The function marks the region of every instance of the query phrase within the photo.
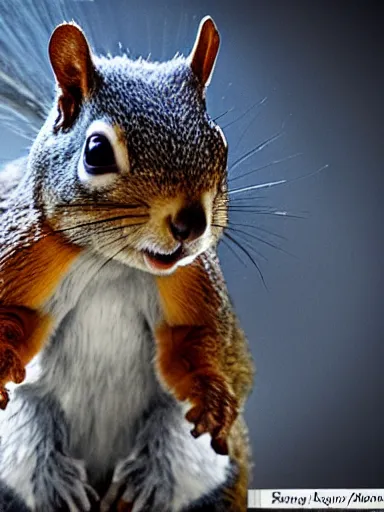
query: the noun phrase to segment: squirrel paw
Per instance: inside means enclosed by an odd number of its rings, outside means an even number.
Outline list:
[[[25,376],[25,370],[19,357],[14,349],[9,345],[0,346],[0,382],[5,382],[12,381],[18,384],[24,380]]]
[[[193,375],[192,379],[193,381],[192,385],[194,390],[190,399],[192,403],[192,408],[186,413],[186,420],[196,425],[190,433],[196,438],[205,433],[210,433],[212,437],[211,445],[215,452],[221,455],[228,455],[228,449],[227,438],[231,428],[238,415],[238,410],[239,406],[236,398],[230,390],[224,379],[217,375],[200,372]]]
[[[8,345],[4,345],[0,347],[0,409],[5,409],[8,403],[9,399],[8,391],[1,385],[1,383],[12,381],[18,384],[24,380],[25,376],[25,369],[22,364],[22,363],[14,349]]]
[[[8,392],[6,388],[0,388],[0,408],[1,410],[5,410],[8,404],[9,400],[9,396]]]
[[[107,493],[100,503],[100,512],[108,512],[111,510],[117,510],[117,512],[169,512],[172,499],[172,487],[168,480],[164,477],[164,473],[161,465],[156,464],[156,460],[151,459],[144,448],[140,453],[136,452],[117,466],[113,481]]]
[[[53,458],[45,462],[45,471],[36,474],[41,475],[41,479],[36,480],[36,485],[39,491],[36,501],[36,510],[40,511],[63,510],[67,510],[81,512],[89,512],[95,508],[100,500],[96,492],[87,482],[87,476],[83,461],[68,457],[61,453],[56,453]]]

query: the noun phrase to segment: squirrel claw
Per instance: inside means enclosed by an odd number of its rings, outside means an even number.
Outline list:
[[[5,410],[8,404],[9,400],[9,396],[8,392],[5,388],[1,388],[3,389],[0,389],[0,408],[1,410]]]
[[[196,439],[199,438],[202,433],[197,430],[197,428],[195,428],[190,431],[191,435]]]
[[[225,383],[219,376],[215,378],[211,375],[209,380],[205,377],[199,379],[201,384],[208,384],[199,388],[205,390],[195,398],[193,407],[187,413],[185,417],[187,421],[194,424],[191,434],[195,439],[206,433],[211,434],[212,438],[211,445],[214,451],[221,455],[228,455],[228,449],[227,439],[232,425],[238,414],[238,403],[236,398],[230,391]]]
[[[25,376],[25,370],[19,357],[14,349],[10,345],[6,345],[0,348],[0,382],[12,381],[16,383],[20,383],[24,380]]]
[[[192,436],[196,438],[200,437],[203,433],[210,432],[212,429],[215,422],[213,415],[206,411],[200,412],[198,407],[196,407],[187,413],[186,419],[191,422],[195,423],[195,427],[191,432]],[[192,420],[194,409],[198,414],[198,416]]]
[[[14,367],[11,373],[11,379],[14,383],[19,384],[23,382],[25,378],[26,374],[25,368],[22,368],[24,367],[17,365],[19,366]]]
[[[10,381],[19,384],[24,381],[26,372],[19,357],[13,348],[8,345],[0,347],[0,409],[5,410],[9,401],[9,394],[3,384]]]
[[[228,445],[226,439],[230,427],[235,419],[236,415],[231,415],[231,419],[224,419],[224,423],[222,427],[217,425],[217,421],[210,412],[203,411],[195,424],[195,427],[190,431],[192,436],[196,439],[205,433],[210,433],[212,437],[211,446],[216,453],[222,455],[228,455]],[[190,416],[194,416],[196,407],[190,410],[191,414],[187,413],[186,417],[187,421],[191,421]]]
[[[213,437],[211,442],[211,446],[216,453],[220,455],[228,455],[229,451],[228,446],[226,439],[217,437]]]

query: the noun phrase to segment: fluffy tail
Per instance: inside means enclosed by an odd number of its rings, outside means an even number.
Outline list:
[[[49,26],[39,10],[28,1],[17,1],[7,2],[0,0],[0,124],[27,139],[32,140],[43,123],[52,102],[54,91],[53,87],[52,74],[47,63],[46,47],[49,36]]]
[[[24,81],[25,76],[15,77],[11,74],[0,71],[0,124],[10,129],[17,134],[29,140],[33,139],[40,128],[46,116],[49,105],[46,96],[42,96],[38,90],[33,91],[32,87]]]
[[[65,20],[76,18],[82,14],[77,6],[78,2],[42,0],[38,2],[31,0],[0,0],[0,127],[5,127],[28,140],[33,140],[41,127],[52,104],[54,93],[54,81],[47,54],[47,47],[50,35],[54,27]]]

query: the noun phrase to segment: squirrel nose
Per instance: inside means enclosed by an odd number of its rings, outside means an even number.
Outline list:
[[[170,229],[175,239],[181,242],[192,241],[200,237],[204,232],[207,225],[206,216],[203,207],[199,204],[195,204],[184,208],[179,211],[174,219],[170,218],[169,223]]]

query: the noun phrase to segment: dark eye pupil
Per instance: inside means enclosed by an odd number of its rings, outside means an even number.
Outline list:
[[[101,174],[109,172],[115,172],[117,171],[114,153],[110,143],[106,136],[99,134],[94,134],[89,137],[87,141],[84,153],[84,163],[86,171],[91,174]]]

